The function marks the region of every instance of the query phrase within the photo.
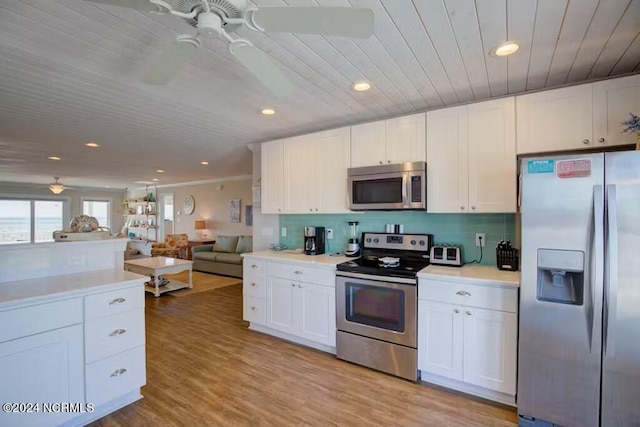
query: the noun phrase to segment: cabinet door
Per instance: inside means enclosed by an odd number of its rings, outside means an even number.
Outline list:
[[[418,370],[462,381],[463,375],[463,316],[460,308],[454,305],[418,300]]]
[[[297,333],[298,326],[294,309],[297,306],[296,299],[297,294],[296,289],[297,282],[284,279],[274,278],[269,277],[267,280],[267,326],[273,329],[293,334]]]
[[[334,287],[311,284],[306,282],[297,284],[300,295],[300,302],[299,306],[300,312],[300,336],[306,339],[334,347],[336,338],[335,289]]]
[[[351,167],[358,167],[379,165],[386,161],[386,129],[385,120],[367,123],[351,127]]]
[[[348,209],[347,196],[347,170],[350,166],[350,127],[318,133],[312,138],[315,154],[315,176],[311,183],[313,200],[311,204],[314,213],[341,213],[352,212]]]
[[[417,114],[386,120],[386,163],[392,163],[413,162],[426,160],[426,142],[425,113]]]
[[[517,159],[516,154],[515,115],[515,99],[511,97],[496,100],[472,104],[467,107],[468,119],[469,187],[469,211],[486,213],[501,212],[516,212]]]
[[[471,384],[490,389],[511,395],[515,395],[516,389],[517,319],[517,314],[474,308],[464,308],[464,381]]]
[[[427,113],[427,211],[435,213],[454,212],[468,212],[468,159],[467,136],[467,117],[466,106],[438,110]]]
[[[624,127],[620,124],[630,117],[629,113],[640,114],[640,74],[632,76],[593,83],[594,127],[595,146],[605,146],[631,144],[636,144],[637,134],[625,134],[621,132]]]
[[[45,403],[68,402],[73,403],[84,403],[84,377],[83,334],[82,325],[75,325],[10,341],[0,344],[0,376],[2,383],[0,387],[0,402]],[[12,413],[0,412],[0,425],[31,426],[48,426],[61,424],[77,415],[72,413],[43,413],[41,407],[38,413]]]
[[[314,158],[314,153],[313,140],[311,136],[306,135],[299,137],[291,138],[284,140],[284,192],[285,208],[282,212],[291,213],[312,213],[311,202],[312,195],[311,188],[315,164],[318,160]]]
[[[284,207],[283,200],[283,181],[284,177],[283,172],[284,161],[283,154],[283,141],[273,141],[261,145],[261,209],[262,213],[278,214],[282,212]]]
[[[585,84],[577,86],[540,92],[516,97],[517,121],[517,154],[548,152],[590,148],[594,146],[592,138],[592,84]]]

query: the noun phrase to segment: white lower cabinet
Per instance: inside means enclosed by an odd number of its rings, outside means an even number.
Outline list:
[[[424,381],[431,382],[511,405],[515,404],[517,348],[517,288],[506,289],[493,286],[470,285],[419,279],[418,343],[418,368]],[[513,312],[496,310],[496,306]],[[448,288],[449,293],[442,291]]]
[[[322,268],[310,267],[305,263],[294,264],[275,261],[258,261],[266,264],[261,268],[262,274],[256,274],[254,270],[248,271],[250,265],[256,265],[256,259],[244,259],[243,302],[244,320],[251,322],[251,327],[260,331],[309,345],[327,351],[332,351],[335,346],[336,325],[335,320],[335,274],[333,270]]]

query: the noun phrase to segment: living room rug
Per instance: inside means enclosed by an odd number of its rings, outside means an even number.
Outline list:
[[[180,297],[191,295],[197,293],[209,291],[229,286],[241,284],[242,283],[242,279],[198,272],[193,272],[192,280],[193,284],[192,290],[187,288],[169,292],[165,295]],[[187,271],[175,274],[167,274],[163,275],[166,279],[188,283],[188,272]]]

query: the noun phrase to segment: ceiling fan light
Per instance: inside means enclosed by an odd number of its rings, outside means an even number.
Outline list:
[[[490,55],[500,57],[511,55],[515,53],[519,50],[519,45],[515,42],[506,42],[491,50]]]
[[[64,184],[54,183],[49,185],[49,188],[51,192],[57,195],[62,193],[64,190]]]

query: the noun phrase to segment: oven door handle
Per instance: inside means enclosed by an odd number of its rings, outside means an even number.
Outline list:
[[[367,274],[348,272],[338,270],[336,273],[336,278],[342,277],[346,277],[364,280],[367,280],[379,282],[387,282],[391,284],[402,285],[407,285],[416,286],[417,282],[416,279],[396,277],[390,276],[379,276]],[[394,286],[386,286],[381,283],[381,287],[387,287],[391,288]]]

